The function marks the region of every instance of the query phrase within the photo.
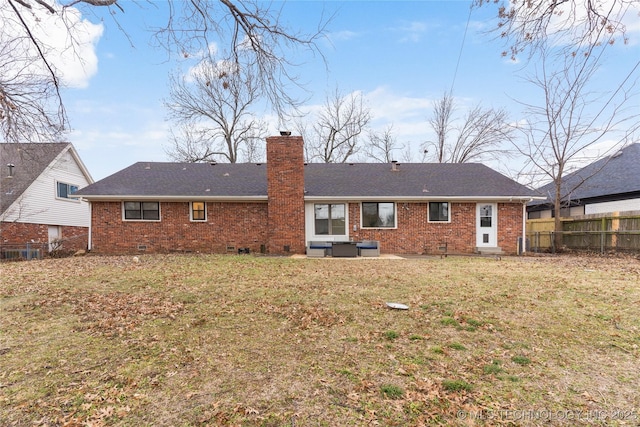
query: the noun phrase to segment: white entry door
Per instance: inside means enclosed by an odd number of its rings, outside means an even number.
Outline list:
[[[48,233],[49,251],[51,251],[55,249],[54,245],[52,243],[60,237],[60,230],[59,226],[48,226]]]
[[[497,204],[493,203],[477,203],[477,217],[476,226],[477,236],[476,247],[497,247]]]

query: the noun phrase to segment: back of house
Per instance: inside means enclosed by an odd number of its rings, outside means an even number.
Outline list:
[[[298,136],[281,135],[267,138],[267,164],[182,163],[138,162],[79,191],[76,195],[91,203],[90,250],[100,253],[177,252],[224,253],[242,251],[275,254],[304,254],[310,242],[378,241],[383,253],[412,254],[439,253],[445,246],[449,252],[471,253],[480,251],[517,252],[518,239],[524,235],[525,205],[536,196],[531,190],[482,164],[405,164],[393,163],[309,164],[304,162],[303,139]]]

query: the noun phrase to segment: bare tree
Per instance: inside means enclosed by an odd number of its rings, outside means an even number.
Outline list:
[[[21,16],[13,14],[20,12],[21,4],[8,0],[0,5],[0,18],[3,22],[0,26],[0,124],[1,138],[7,142],[29,140],[34,136],[51,141],[59,141],[61,132],[66,124],[66,116],[61,106],[56,107],[56,101],[60,98],[58,78],[53,69],[43,70],[34,64],[49,51],[44,45],[35,51],[31,49],[33,37],[30,33],[15,32],[15,28],[25,23]]]
[[[173,74],[170,79],[171,84],[169,98],[165,103],[169,110],[171,118],[183,126],[181,134],[173,137],[173,148],[167,153],[174,159],[184,161],[212,161],[218,156],[231,163],[237,163],[243,151],[254,158],[257,149],[256,140],[262,139],[266,130],[266,123],[256,118],[251,109],[262,93],[263,88],[257,80],[251,68],[240,68],[235,64],[222,61],[214,64],[207,58],[185,76]]]
[[[429,141],[420,145],[426,157],[438,163],[457,163],[478,162],[507,155],[507,151],[502,145],[510,142],[514,131],[508,122],[508,116],[505,110],[499,110],[477,106],[468,111],[460,121],[455,116],[456,106],[453,98],[450,94],[445,93],[443,97],[434,102],[433,112],[428,121],[436,136],[436,141]]]
[[[337,88],[331,95],[327,96],[325,103],[310,131],[305,125],[298,122],[298,129],[304,137],[306,146],[307,160],[328,163],[345,163],[360,150],[360,137],[367,127],[371,119],[370,110],[365,106],[362,93],[356,92],[343,96]]]
[[[576,166],[576,161],[584,161],[585,150],[592,148],[599,143],[606,143],[607,152],[614,152],[623,147],[640,127],[639,112],[629,105],[640,68],[640,61],[616,88],[608,93],[596,93],[591,91],[590,84],[596,74],[601,57],[593,55],[585,56],[562,55],[552,56],[543,52],[537,73],[528,80],[542,95],[541,100],[537,105],[523,102],[527,121],[519,126],[527,143],[514,145],[527,160],[528,173],[539,175],[554,183],[553,200],[556,232],[561,230],[560,213],[564,198],[579,187],[588,177],[569,188],[563,186],[563,177]],[[562,237],[560,233],[556,233],[555,240],[556,247],[561,247]]]
[[[454,106],[453,97],[449,94],[445,93],[441,98],[433,103],[433,113],[429,120],[429,123],[437,137],[437,141],[436,141],[430,145],[435,145],[435,151],[434,156],[438,163],[446,163],[447,141],[447,137],[449,136],[453,118]],[[427,147],[424,147],[423,151],[427,154],[428,150]]]
[[[60,72],[52,64],[52,52],[45,37],[37,29],[40,16],[55,17],[67,30],[68,49],[74,50],[78,45],[76,30],[67,18],[79,10],[96,12],[101,10],[114,19],[114,24],[126,32],[126,27],[120,25],[119,18],[125,11],[125,7],[154,7],[156,12],[166,10],[151,2],[144,1],[124,2],[120,0],[5,0],[0,3],[0,12],[3,19],[0,58],[0,123],[5,141],[48,139],[67,129],[68,123],[61,94],[62,83]],[[158,42],[170,51],[187,57],[196,52],[207,52],[213,40],[219,44],[228,61],[237,63],[242,55],[245,66],[253,68],[257,84],[274,109],[282,116],[285,110],[298,107],[298,100],[294,98],[291,86],[299,86],[297,77],[291,70],[296,64],[291,61],[291,52],[295,52],[298,59],[300,50],[308,50],[319,53],[315,42],[322,36],[327,20],[320,18],[317,31],[307,34],[300,34],[290,30],[280,19],[281,10],[271,3],[264,3],[257,0],[193,0],[187,1],[167,0],[166,25],[155,29]],[[17,59],[24,65],[11,67],[7,73],[6,62]],[[44,70],[36,76],[31,73],[20,73],[26,68]],[[15,87],[22,87],[20,92]]]
[[[529,1],[474,0],[475,6],[498,5],[497,15],[498,23],[496,30],[508,43],[508,50],[503,52],[503,56],[514,58],[527,49],[533,52],[543,48],[550,38],[565,45],[573,46],[575,50],[586,49],[604,42],[613,43],[617,39],[627,42],[625,16],[635,16],[636,21],[640,6],[640,0],[577,0]]]
[[[405,146],[398,143],[396,138],[393,134],[393,126],[390,125],[381,131],[368,131],[369,140],[369,144],[365,146],[365,152],[368,159],[366,159],[381,163],[388,163],[394,160],[398,160],[395,156],[395,152],[399,150],[404,150]]]

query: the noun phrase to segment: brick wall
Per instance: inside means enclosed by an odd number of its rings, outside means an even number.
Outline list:
[[[397,203],[397,221],[398,227],[394,229],[360,229],[350,232],[350,236],[355,240],[379,240],[381,244],[381,252],[401,254],[436,254],[441,253],[440,246],[446,241],[448,252],[457,253],[474,253],[476,246],[476,203],[451,203],[451,223],[428,223],[428,203]],[[499,203],[498,208],[498,244],[505,253],[517,253],[517,238],[522,235],[522,203]],[[351,224],[360,224],[360,203],[349,203],[349,219]]]
[[[522,203],[498,203],[498,244],[504,252],[512,254],[517,253],[517,243],[518,237],[522,237],[523,233],[523,207]]]
[[[428,203],[397,203],[397,221],[398,227],[394,229],[359,229],[351,234],[355,240],[379,240],[381,244],[381,251],[385,253],[410,254],[432,254],[441,252],[439,248],[443,243],[447,241],[449,252],[472,253],[475,248],[475,203],[451,203],[451,223],[428,223]],[[349,203],[349,217],[352,224],[360,224],[360,203]]]
[[[244,203],[238,202],[206,203],[207,215],[207,222],[190,222],[189,202],[160,202],[161,221],[122,221],[122,204],[118,202],[92,202],[92,251],[99,253],[139,253],[143,247],[145,252],[186,252],[225,253],[229,250],[237,253],[237,248],[249,248],[251,252],[259,252],[267,244],[267,203]]]
[[[304,178],[304,160],[303,139],[299,136],[279,136],[267,138],[267,158],[268,204],[268,223],[269,233],[268,252],[272,254],[280,254],[287,253],[286,249],[293,253],[304,253],[305,249]]]
[[[27,242],[38,243],[48,243],[48,226],[44,224],[25,223],[13,222],[2,222],[0,225],[0,243],[7,245],[21,245]]]
[[[2,222],[0,225],[0,245],[22,245],[28,243],[48,244],[48,224],[43,224],[12,222]],[[88,236],[89,230],[87,227],[67,226],[59,226],[60,231],[59,235],[62,243],[59,249],[66,251],[74,251],[86,249],[88,244]]]
[[[272,253],[282,253],[280,245],[291,244],[291,252],[303,253],[304,249],[304,232],[292,233],[284,239],[274,238],[267,229],[268,215],[266,203],[237,203],[233,202],[207,203],[207,221],[202,223],[189,221],[189,203],[160,203],[162,222],[123,221],[121,202],[92,202],[92,223],[101,225],[93,228],[92,251],[99,253],[140,253],[139,245],[146,247],[145,252],[171,252],[175,251],[213,253],[227,253],[230,246],[235,254],[238,248],[249,248],[254,253],[266,248]],[[428,223],[427,218],[428,203],[397,203],[398,229],[360,229],[360,203],[349,203],[349,215],[351,226],[358,223],[358,231],[350,231],[350,236],[357,240],[380,240],[382,253],[411,254],[439,254],[441,244],[447,241],[449,253],[473,253],[476,245],[476,203],[451,203],[451,223]],[[498,208],[498,245],[507,253],[515,253],[517,249],[517,238],[522,234],[522,205],[518,203],[499,203]],[[267,243],[271,235],[275,242],[275,248],[271,248]],[[295,236],[302,240],[297,246],[293,243]],[[293,223],[289,217],[285,223]]]

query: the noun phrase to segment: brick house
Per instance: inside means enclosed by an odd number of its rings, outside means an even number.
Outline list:
[[[79,191],[77,195],[91,203],[90,249],[99,253],[169,252],[174,251],[215,253],[233,252],[240,248],[272,254],[304,253],[309,241],[378,240],[383,253],[413,254],[438,253],[445,241],[450,252],[472,253],[484,249],[516,253],[518,237],[523,235],[526,204],[535,196],[531,190],[481,164],[304,164],[302,137],[282,135],[267,138],[267,164],[169,163],[139,162]]]
[[[1,143],[0,148],[0,257],[11,258],[25,253],[27,245],[43,252],[54,247],[68,251],[74,251],[87,248],[90,222],[89,203],[71,197],[74,192],[92,183],[92,178],[72,144],[68,143]]]

